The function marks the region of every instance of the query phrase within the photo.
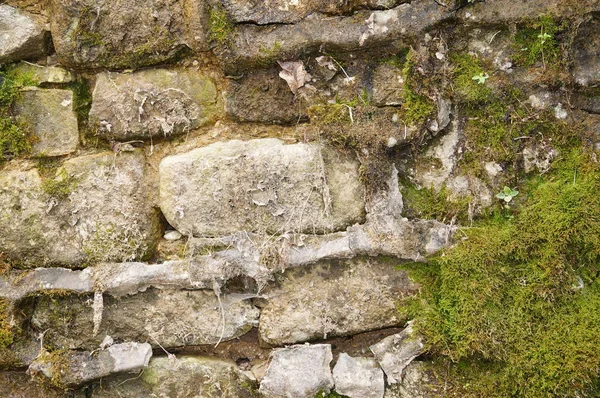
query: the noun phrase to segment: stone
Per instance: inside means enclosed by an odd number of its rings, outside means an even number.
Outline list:
[[[30,376],[28,376],[24,371],[0,371],[0,396],[8,398],[31,398],[35,397],[52,398],[67,398],[71,394],[57,388],[54,388],[32,381]],[[84,398],[86,394],[75,393],[74,398]]]
[[[385,63],[378,66],[373,73],[372,90],[372,101],[375,106],[395,106],[403,104],[404,90],[404,80],[401,68]]]
[[[312,398],[319,392],[329,392],[334,385],[330,367],[332,359],[331,345],[327,344],[318,344],[314,345],[298,345],[287,348],[277,349],[272,352],[269,366],[266,374],[260,384],[259,392],[266,398],[292,397],[297,398]]]
[[[90,124],[96,128],[100,134],[110,139],[127,140],[138,138],[164,137],[185,133],[212,122],[217,111],[217,90],[214,81],[198,72],[191,70],[182,70],[151,69],[132,73],[115,73],[107,72],[97,75],[90,115]]]
[[[381,341],[370,347],[376,359],[387,376],[387,382],[391,384],[398,383],[402,381],[404,369],[417,357],[423,352],[424,345],[420,337],[414,334],[411,323],[401,332],[387,337]]]
[[[0,65],[9,63],[25,59],[34,59],[39,58],[47,54],[48,50],[48,35],[30,16],[15,8],[5,4],[0,4]]]
[[[577,35],[573,43],[573,73],[576,83],[583,86],[593,86],[600,83],[600,15],[593,15],[588,17],[587,21],[578,26]]]
[[[288,87],[285,81],[278,76],[278,71],[274,69],[266,69],[253,72],[238,80],[232,81],[226,103],[226,110],[229,116],[240,122],[253,122],[285,124],[294,124],[307,120],[306,102],[294,95]]]
[[[333,375],[335,386],[335,391],[339,394],[353,398],[383,398],[385,389],[385,384],[383,372],[375,360],[371,358],[352,357],[345,353],[341,353],[333,370]]]
[[[235,141],[217,143],[185,153],[164,158],[160,164],[160,206],[169,224],[185,235],[204,236],[218,236],[234,234],[239,231],[277,233],[296,232],[328,232],[342,229],[363,219],[363,190],[358,177],[358,164],[355,159],[316,144],[304,144],[284,145],[279,139],[258,139],[245,142]]]
[[[206,18],[203,1],[191,0],[158,0],[140,3],[134,0],[128,0],[116,2],[105,0],[52,0],[53,8],[51,15],[51,30],[55,48],[61,64],[74,67],[123,69],[136,68],[168,62],[177,56],[187,45],[196,50],[206,50],[208,42],[205,35]]]
[[[362,258],[358,257],[351,260],[323,262],[309,268],[288,269],[280,278],[280,286],[269,286],[263,291],[267,301],[262,310],[259,326],[259,334],[262,341],[274,345],[289,344],[327,338],[333,336],[346,336],[377,329],[402,325],[406,320],[406,311],[402,310],[401,299],[417,294],[418,285],[411,281],[405,271],[397,270],[394,262],[387,262],[381,259]]]
[[[580,109],[590,113],[600,114],[600,90],[595,89],[595,90],[586,91],[580,92],[576,92],[573,94],[572,103],[574,108]]]
[[[36,139],[33,146],[32,152],[33,156],[49,157],[66,155],[75,152],[79,143],[79,136],[77,116],[73,110],[73,93],[69,90],[30,88],[22,91],[13,105],[13,111],[18,119],[30,128]]]
[[[49,330],[44,339],[55,347],[74,349],[93,349],[98,347],[107,335],[118,341],[147,341],[158,348],[160,344],[164,348],[191,345],[214,344],[239,337],[258,325],[259,310],[248,302],[248,295],[233,294],[223,295],[219,300],[213,291],[201,290],[190,291],[150,289],[131,296],[124,296],[118,299],[107,296],[103,299],[102,319],[98,329],[98,333],[94,335],[94,321],[93,298],[89,296],[40,297],[32,314],[32,322],[38,330]]]
[[[166,232],[163,237],[165,239],[169,241],[175,241],[180,240],[183,236],[182,234],[177,231],[173,230]]]
[[[35,377],[52,379],[53,384],[72,389],[113,374],[137,372],[147,367],[152,354],[151,344],[133,342],[113,345],[105,349],[93,352],[75,351],[66,351],[41,354],[28,368],[28,373]]]
[[[34,64],[26,62],[23,62],[16,65],[12,70],[17,74],[23,74],[31,76],[33,80],[41,84],[43,83],[64,84],[73,82],[75,80],[71,72],[58,66],[46,66]]]
[[[134,378],[130,375],[125,375],[104,379],[94,389],[93,398],[107,398],[120,397],[124,398],[165,397],[191,398],[202,397],[243,398],[253,398],[257,396],[252,381],[239,371],[235,363],[211,357],[188,356],[168,357],[154,357],[139,378]]]
[[[118,154],[107,152],[68,159],[57,171],[55,179],[49,176],[42,179],[38,170],[17,162],[4,168],[0,176],[0,245],[8,258],[19,261],[17,266],[24,267],[51,265],[62,265],[70,267],[109,261],[127,261],[143,258],[151,253],[160,234],[158,227],[158,214],[154,208],[153,185],[143,151]]]
[[[413,361],[405,368],[403,378],[400,383],[390,385],[385,392],[384,398],[430,398],[439,396],[445,392],[446,388],[443,381],[438,378],[433,372],[429,370],[425,362],[417,361]]]

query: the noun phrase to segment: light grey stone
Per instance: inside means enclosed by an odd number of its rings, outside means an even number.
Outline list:
[[[274,345],[289,344],[327,338],[333,336],[345,336],[367,331],[402,325],[406,320],[406,312],[399,309],[399,300],[416,294],[418,286],[409,279],[406,272],[397,270],[393,262],[361,257],[350,260],[325,262],[308,268],[289,269],[280,278],[280,286],[268,286],[263,292],[266,302],[262,310],[259,326],[259,334],[262,341]]]
[[[272,352],[269,366],[266,374],[260,384],[259,392],[266,398],[312,398],[320,391],[328,392],[334,385],[330,367],[332,359],[331,345],[327,344],[319,344],[315,345],[299,345],[281,349],[277,349]]]
[[[380,106],[401,105],[404,101],[404,80],[402,70],[397,66],[383,63],[374,70],[373,79],[372,100],[374,105]]]
[[[573,43],[573,60],[574,66],[573,73],[575,80],[579,85],[586,86],[592,86],[600,83],[600,16],[597,15],[593,16],[589,16],[587,21],[578,26],[577,33],[578,33]]]
[[[427,363],[419,361],[413,361],[405,368],[403,378],[400,383],[389,385],[385,392],[384,398],[432,398],[440,396],[445,390],[444,383],[436,377],[434,373],[427,369]]]
[[[371,358],[352,357],[345,353],[341,353],[333,370],[333,376],[335,384],[335,391],[339,394],[347,396],[351,398],[383,398],[385,389],[385,384],[383,372],[375,360]]]
[[[160,165],[160,206],[168,222],[184,235],[213,236],[227,235],[242,231],[264,232],[279,234],[292,231],[303,232],[328,232],[342,229],[349,225],[361,221],[363,217],[363,190],[358,177],[358,164],[356,160],[315,144],[303,144],[285,145],[279,139],[260,139],[245,142],[235,141],[214,144],[185,153],[164,158]]]
[[[135,138],[147,138],[185,133],[207,124],[214,120],[217,109],[217,90],[213,81],[199,72],[191,70],[178,69],[174,70],[160,69],[150,69],[133,73],[115,73],[107,72],[97,75],[90,115],[90,123],[98,130],[99,134],[111,139],[124,140]]]
[[[15,8],[5,4],[0,4],[0,64],[5,64],[25,59],[33,59],[41,57],[47,53],[47,36],[45,31],[31,18],[23,12]]]
[[[259,310],[250,304],[248,299],[254,296],[235,294],[226,294],[218,298],[213,290],[165,290],[151,289],[131,296],[125,296],[117,299],[108,296],[103,299],[102,319],[95,334],[93,299],[89,296],[49,297],[39,297],[31,318],[32,323],[40,330],[49,330],[44,341],[56,347],[75,349],[93,349],[99,346],[105,337],[109,336],[118,341],[147,341],[157,348],[161,346],[165,348],[192,345],[214,344],[239,337],[258,325]]]
[[[57,354],[49,353],[42,354],[29,366],[28,373],[33,376],[51,378],[54,383],[63,387],[72,388],[84,385],[98,379],[119,373],[128,372],[137,372],[147,367],[152,354],[151,344],[134,342],[113,345],[103,350],[98,350],[94,352],[72,351],[61,352]]]
[[[53,184],[60,184],[61,190],[57,192],[46,185],[35,168],[27,168],[27,164],[16,162],[4,168],[0,176],[0,246],[8,257],[18,262],[21,267],[52,265],[78,266],[85,262],[126,261],[142,258],[152,251],[159,233],[158,226],[158,215],[154,207],[153,186],[144,155],[141,151],[117,154],[112,152],[88,155],[67,160],[57,171]],[[49,175],[45,181],[53,179]]]
[[[403,373],[404,369],[418,356],[423,352],[424,345],[420,337],[413,332],[411,323],[402,332],[387,337],[381,341],[370,347],[376,359],[387,376],[387,382],[391,384],[402,382]]]
[[[256,398],[256,392],[252,383],[238,368],[235,363],[215,358],[207,357],[178,356],[169,358],[165,357],[154,357],[139,378],[133,378],[130,374],[103,379],[94,389],[94,398],[111,398],[115,397],[130,398],[161,397],[193,398],[200,397],[245,398]]]
[[[16,65],[12,70],[13,71],[18,74],[26,74],[31,76],[33,80],[39,83],[43,83],[64,84],[73,82],[74,80],[73,74],[69,71],[58,66],[46,66],[28,63],[29,62],[23,62]]]
[[[30,128],[36,139],[31,153],[35,156],[61,156],[75,152],[79,143],[79,135],[77,118],[73,108],[73,93],[69,90],[29,88],[20,92],[13,106],[13,110],[18,120]]]

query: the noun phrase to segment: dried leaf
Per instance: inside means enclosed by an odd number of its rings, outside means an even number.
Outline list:
[[[292,93],[296,94],[299,88],[304,86],[306,82],[311,81],[311,76],[307,73],[305,69],[302,61],[294,61],[284,62],[278,61],[278,63],[282,69],[278,75],[287,82],[290,89]]]

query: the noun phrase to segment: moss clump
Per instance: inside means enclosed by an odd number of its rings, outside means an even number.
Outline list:
[[[525,27],[521,28],[517,33],[514,40],[514,49],[515,53],[513,57],[514,60],[519,66],[530,67],[542,62],[544,67],[555,64],[559,61],[561,53],[560,49],[560,45],[557,37],[563,28],[551,16],[541,16],[538,20]]]
[[[475,76],[488,75],[487,70],[482,61],[472,55],[459,53],[451,55],[451,60],[453,68],[452,79],[454,91],[458,96],[461,101],[469,103],[480,103],[489,100],[492,95],[492,90],[484,83],[482,84],[473,79]]]
[[[425,96],[418,93],[416,87],[416,78],[414,70],[414,52],[409,52],[402,72],[405,84],[404,87],[404,102],[402,106],[404,111],[404,121],[409,125],[421,125],[432,115],[435,110],[435,107],[431,100]]]
[[[60,200],[66,198],[74,190],[77,185],[77,182],[75,178],[67,173],[65,169],[59,169],[61,161],[57,159],[45,158],[39,158],[37,164],[39,173],[42,180],[41,189],[47,194]]]
[[[486,397],[574,397],[597,396],[600,392],[595,382],[600,375],[600,351],[597,338],[600,332],[600,198],[597,194],[600,183],[600,167],[592,153],[573,151],[557,164],[552,176],[530,188],[523,208],[511,219],[499,217],[463,231],[468,239],[430,260],[427,266],[417,266],[424,288],[418,328],[428,341],[430,352],[446,356],[455,361],[468,361],[473,364],[464,374],[468,374],[469,383],[455,385],[455,395]]]
[[[14,339],[14,333],[13,328],[11,325],[11,306],[9,302],[4,299],[0,299],[0,349],[4,349],[9,347],[13,343]]]
[[[468,221],[469,213],[469,207],[472,197],[451,198],[450,193],[444,185],[438,193],[432,188],[424,188],[418,189],[413,184],[407,183],[401,187],[402,191],[405,208],[405,212],[410,218],[433,219],[446,223],[449,223],[454,220],[458,220],[461,224]]]
[[[317,393],[316,393],[314,397],[315,398],[350,398],[346,396],[339,394],[338,393],[334,391],[330,392],[321,391]]]
[[[235,25],[231,21],[225,10],[221,7],[218,6],[211,9],[209,15],[209,36],[212,41],[214,41],[220,45],[226,45],[230,43],[235,29]]]

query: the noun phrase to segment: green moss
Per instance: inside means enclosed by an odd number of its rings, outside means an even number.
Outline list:
[[[271,65],[275,63],[281,56],[282,50],[282,43],[276,40],[270,48],[262,46],[259,47],[260,56],[257,62],[258,66],[262,67],[266,67]]]
[[[211,40],[216,42],[221,45],[226,45],[230,43],[235,30],[235,25],[231,21],[225,10],[221,7],[218,6],[211,9],[209,15],[209,36]]]
[[[404,113],[404,121],[409,125],[421,125],[432,115],[435,110],[435,107],[431,100],[425,96],[418,93],[415,85],[416,76],[414,72],[414,54],[409,51],[403,70],[404,84],[404,102],[402,106]]]
[[[410,218],[433,219],[447,223],[457,219],[460,223],[464,223],[468,222],[469,205],[472,200],[472,197],[463,197],[455,199],[450,199],[450,194],[445,186],[438,192],[431,188],[424,188],[418,189],[412,184],[405,182],[401,188],[402,190],[405,212]]]
[[[9,347],[13,343],[14,339],[14,331],[11,325],[11,306],[9,302],[4,299],[0,299],[0,349],[4,349]]]
[[[521,28],[516,34],[513,47],[515,52],[513,58],[518,65],[526,67],[530,67],[540,63],[546,66],[555,64],[559,61],[561,53],[560,48],[560,44],[557,38],[558,33],[563,29],[551,16],[541,16],[538,20],[533,22],[529,25]]]
[[[315,394],[314,398],[349,398],[349,397],[336,393],[338,392],[333,391],[331,392],[319,391],[319,392]]]
[[[522,208],[516,210],[514,219],[496,217],[464,230],[457,246],[431,259],[427,265],[413,265],[419,272],[417,277],[424,287],[421,306],[415,315],[419,317],[418,329],[425,337],[430,352],[473,364],[468,371],[468,383],[455,385],[457,396],[510,397],[583,397],[598,394],[596,381],[600,375],[600,354],[597,337],[600,332],[600,198],[597,194],[600,183],[600,168],[593,153],[573,151],[556,163],[553,173],[542,181],[538,180],[523,193],[526,198]]]
[[[469,103],[477,103],[486,102],[492,95],[492,91],[486,83],[481,84],[472,78],[481,75],[489,75],[486,68],[481,60],[469,54],[452,54],[451,59],[453,68],[452,77],[452,82],[454,90],[460,100]]]

